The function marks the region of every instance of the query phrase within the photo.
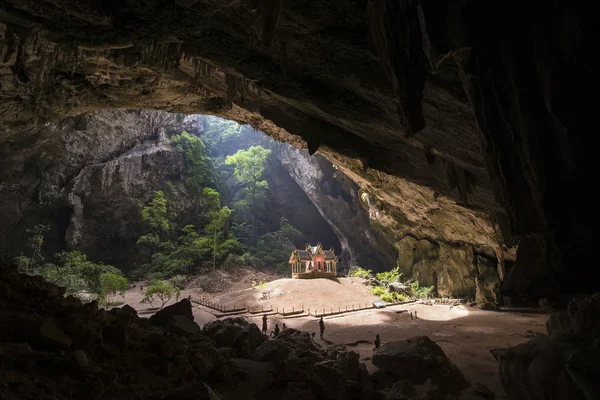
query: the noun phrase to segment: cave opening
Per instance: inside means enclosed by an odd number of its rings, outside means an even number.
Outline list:
[[[384,399],[500,398],[541,400],[600,397],[593,372],[598,361],[600,299],[589,269],[595,254],[592,187],[595,180],[595,77],[596,65],[594,9],[585,2],[494,2],[359,1],[199,0],[109,2],[90,0],[1,0],[0,5],[0,265],[0,398],[113,399]],[[334,249],[344,267],[340,276],[323,279],[307,270],[309,279],[288,279],[290,250],[316,241]],[[251,134],[228,142],[222,130],[211,139],[223,142],[212,147],[206,115]],[[294,269],[330,257],[322,247],[296,254]]]

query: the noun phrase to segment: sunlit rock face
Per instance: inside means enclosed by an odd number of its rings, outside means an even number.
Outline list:
[[[311,151],[328,148],[330,153],[360,160],[366,166],[432,189],[440,195],[493,213],[507,236],[521,241],[520,250],[526,256],[514,266],[514,275],[520,277],[511,290],[542,296],[563,291],[594,290],[593,283],[580,281],[586,264],[594,255],[593,231],[588,212],[593,206],[587,187],[594,181],[592,160],[592,74],[594,70],[590,36],[594,23],[586,7],[568,2],[523,1],[516,5],[502,2],[491,5],[478,2],[407,2],[326,0],[317,2],[179,1],[171,6],[137,0],[115,7],[89,0],[71,1],[6,0],[0,4],[0,136],[12,135],[34,121],[44,121],[103,108],[152,108],[191,113],[214,113],[251,124],[274,136]]]
[[[278,150],[276,156],[290,175],[312,201],[324,219],[328,221],[338,237],[342,246],[342,267],[359,266],[376,271],[389,270],[396,265],[395,255],[396,251],[392,244],[379,232],[372,227],[368,214],[360,204],[358,185],[341,172],[327,160],[319,155],[310,156],[307,152],[287,146]]]
[[[106,261],[127,269],[132,266],[137,255],[136,239],[145,232],[139,209],[151,198],[154,191],[163,188],[166,182],[173,182],[173,204],[180,223],[184,225],[194,206],[183,185],[184,166],[180,155],[169,146],[168,137],[179,132],[185,124],[176,122],[174,116],[163,112],[115,111],[100,112],[66,119],[24,132],[11,138],[3,138],[1,145],[0,179],[2,186],[0,193],[0,217],[3,222],[0,232],[0,251],[3,258],[9,260],[23,251],[27,252],[27,230],[37,224],[46,224],[52,228],[46,239],[45,251],[48,255],[65,248],[83,251],[92,259]]]

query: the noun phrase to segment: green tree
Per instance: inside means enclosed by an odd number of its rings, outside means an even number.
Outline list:
[[[50,230],[49,225],[38,224],[34,228],[26,229],[26,232],[32,234],[28,240],[27,245],[31,250],[31,256],[29,257],[23,254],[15,258],[14,261],[17,265],[18,269],[21,273],[33,274],[35,269],[45,259],[42,254],[41,251],[44,240],[44,234]]]
[[[172,223],[169,219],[168,203],[166,198],[164,192],[159,190],[155,192],[151,200],[142,208],[141,213],[143,220],[149,224],[151,228],[151,232],[145,235],[140,236],[137,242],[138,245],[145,245],[151,248],[154,253],[161,243],[161,239],[165,237],[167,233],[171,231],[172,227]]]
[[[171,144],[177,151],[183,155],[187,172],[191,176],[185,181],[189,185],[196,195],[200,195],[202,188],[208,184],[212,183],[212,172],[210,160],[206,154],[206,147],[202,140],[198,137],[185,131],[180,134],[173,136],[171,140]]]
[[[148,303],[153,304],[153,302],[157,300],[161,302],[161,306],[160,309],[162,309],[167,302],[171,300],[174,296],[179,297],[181,290],[170,283],[158,280],[150,285],[145,291],[143,300],[141,301],[144,303]]]
[[[268,186],[267,182],[262,179],[266,161],[268,157],[271,153],[271,149],[266,149],[260,146],[253,146],[246,150],[238,150],[235,154],[231,155],[226,158],[226,165],[230,165],[234,167],[234,178],[244,186],[244,201],[249,205],[252,222],[254,240],[256,240],[258,234],[257,229],[257,219],[258,207],[265,197]]]
[[[127,279],[123,276],[119,274],[111,273],[103,273],[100,278],[100,290],[99,297],[102,302],[110,303],[110,298],[118,295],[123,296],[128,287],[128,283]]]
[[[62,286],[66,289],[66,294],[76,294],[82,292],[86,292],[98,298],[102,298],[102,276],[105,274],[113,274],[119,276],[123,276],[119,270],[112,266],[101,263],[96,263],[88,260],[86,255],[77,251],[63,251],[55,254],[57,260],[56,264],[47,264],[38,268],[37,272],[49,282]]]
[[[203,200],[209,222],[205,228],[207,232],[212,234],[213,238],[213,269],[216,269],[217,243],[217,235],[224,227],[231,214],[231,210],[227,206],[221,207],[219,193],[215,190],[211,188],[205,188],[203,191]]]

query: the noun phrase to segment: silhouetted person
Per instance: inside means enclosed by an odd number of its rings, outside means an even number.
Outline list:
[[[266,335],[267,333],[267,316],[265,313],[262,318],[262,333]]]
[[[380,347],[380,337],[378,333],[376,336],[376,338],[374,344],[374,350]]]
[[[315,336],[316,332],[312,332],[311,335],[311,341],[313,341]]]
[[[323,317],[321,317],[319,321],[320,333],[320,338],[323,339],[323,335],[325,330],[325,326],[324,324]]]
[[[274,332],[274,336],[276,337],[278,336],[280,332],[280,329],[277,323],[275,326]]]
[[[287,329],[287,327],[285,323],[283,323],[282,326],[282,330],[283,330]]]
[[[140,291],[143,291],[143,284],[140,284]]]

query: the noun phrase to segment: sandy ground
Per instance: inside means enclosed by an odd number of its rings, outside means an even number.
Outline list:
[[[317,342],[324,346],[331,344],[345,344],[358,353],[371,372],[377,369],[370,363],[375,335],[380,334],[382,344],[389,341],[400,340],[419,335],[426,335],[436,342],[452,360],[472,384],[480,383],[492,390],[498,399],[508,399],[498,378],[497,365],[489,350],[516,345],[539,333],[545,332],[544,324],[548,316],[541,314],[511,314],[503,312],[489,312],[457,305],[451,309],[448,305],[407,304],[380,309],[365,310],[324,318],[326,328],[324,341],[318,339],[318,320],[314,317],[281,318],[269,316],[269,331],[273,328],[275,323],[284,323],[289,327],[316,333]],[[271,282],[261,289],[249,287],[252,280],[243,278],[225,293],[211,296],[194,289],[182,291],[181,297],[209,297],[224,304],[252,305],[279,308],[303,307],[314,309],[344,307],[376,300],[358,278],[341,278],[337,280],[302,280],[282,279]],[[149,305],[140,303],[142,296],[138,286],[126,292],[124,301],[137,309],[141,316],[148,316],[157,310]],[[211,309],[196,305],[193,310],[196,322],[201,325],[217,318]],[[260,301],[261,291],[267,288],[273,290],[271,299]],[[244,315],[248,320],[260,326],[261,315]],[[411,320],[408,310],[417,310],[418,319]],[[370,343],[355,343],[366,340]],[[466,395],[465,399],[476,398]]]
[[[362,283],[362,279],[356,278],[338,278],[336,279],[319,279],[309,280],[287,279],[279,279],[268,283],[262,288],[252,287],[233,292],[229,292],[211,297],[212,301],[227,305],[248,305],[256,309],[263,307],[267,309],[292,311],[292,309],[317,310],[334,310],[356,307],[370,305],[379,298],[370,294],[369,288]],[[271,290],[270,298],[262,299],[262,292]]]

